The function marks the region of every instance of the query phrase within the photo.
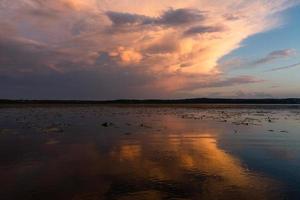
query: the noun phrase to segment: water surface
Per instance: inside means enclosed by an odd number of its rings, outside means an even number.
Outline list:
[[[131,199],[273,199],[300,199],[300,110],[296,108],[259,106],[255,107],[212,107],[208,109],[190,106],[186,107],[134,106],[39,106],[35,107],[1,107],[0,112],[0,199]]]

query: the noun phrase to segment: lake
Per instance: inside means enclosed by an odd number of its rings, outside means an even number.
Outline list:
[[[122,105],[48,105],[14,106],[0,106],[0,200],[18,199],[27,200],[70,199],[74,200],[115,199],[125,200],[140,199],[226,199],[300,199],[300,110],[297,106],[263,105],[169,105]]]

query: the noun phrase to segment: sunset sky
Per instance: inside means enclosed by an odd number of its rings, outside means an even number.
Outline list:
[[[127,98],[164,98],[218,97],[235,98],[269,98],[300,97],[300,0],[153,0],[0,0],[0,99],[72,99],[95,100]]]

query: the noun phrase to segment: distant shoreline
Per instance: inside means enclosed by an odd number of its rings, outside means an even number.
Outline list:
[[[86,105],[84,104],[93,105],[101,105],[105,104],[120,105],[128,105],[157,104],[176,104],[174,105],[183,104],[230,104],[228,105],[235,104],[270,104],[275,105],[273,104],[294,105],[300,105],[300,98],[273,99],[232,99],[210,98],[196,98],[192,99],[180,99],[168,100],[152,99],[138,100],[132,99],[110,100],[96,101],[90,100],[16,100],[4,99],[0,100],[0,104],[39,104],[55,104]]]

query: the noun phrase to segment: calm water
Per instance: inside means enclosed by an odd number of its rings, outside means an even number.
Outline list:
[[[0,108],[0,200],[17,199],[44,199],[73,199],[122,199],[231,199],[300,199],[300,109],[260,107],[254,108],[216,108],[212,109],[175,107],[106,107],[102,106],[84,107],[44,107]]]

